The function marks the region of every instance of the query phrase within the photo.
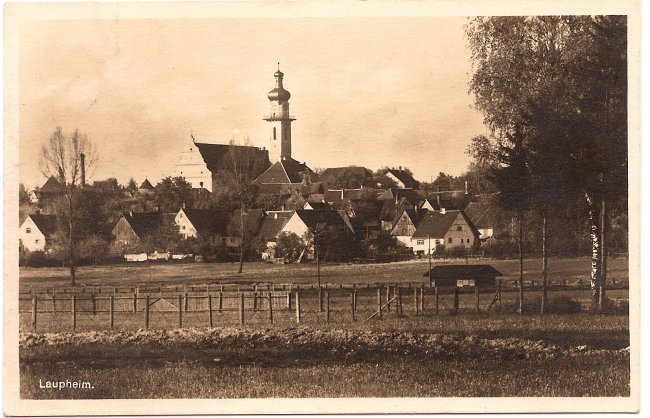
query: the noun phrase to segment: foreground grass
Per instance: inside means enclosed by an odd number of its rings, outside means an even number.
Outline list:
[[[504,360],[490,359],[450,359],[428,362],[391,358],[379,363],[367,363],[272,367],[254,364],[222,365],[216,359],[167,361],[158,359],[102,363],[101,361],[80,363],[76,362],[58,363],[39,362],[21,365],[20,393],[24,399],[63,399],[178,398],[355,397],[423,397],[584,396],[629,396],[629,357],[597,355],[577,358]],[[93,389],[76,389],[60,390],[39,388],[39,379],[56,381],[68,379],[92,382]]]
[[[86,266],[77,269],[77,282],[82,286],[137,286],[145,283],[168,284],[176,285],[186,283],[197,284],[215,282],[240,283],[282,283],[311,284],[316,282],[316,266],[309,264],[296,264],[282,265],[257,262],[245,263],[243,274],[237,274],[238,263],[216,263],[117,265],[92,267]],[[321,268],[321,283],[337,284],[342,283],[409,283],[421,283],[427,280],[422,276],[429,264],[426,259],[382,264],[324,264]],[[33,286],[36,290],[69,285],[69,273],[67,268],[20,268],[20,286]],[[567,280],[571,282],[579,280],[588,283],[590,271],[590,259],[586,257],[578,258],[550,258],[549,263],[549,276],[552,281]],[[518,277],[518,260],[487,260],[472,260],[471,264],[484,263],[490,264],[503,273],[503,278],[513,280]],[[608,262],[608,281],[628,282],[628,259],[610,258]],[[541,259],[526,259],[524,267],[525,280],[541,280]],[[436,260],[433,264],[465,263],[465,260]]]

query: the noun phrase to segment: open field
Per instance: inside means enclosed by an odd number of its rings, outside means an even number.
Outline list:
[[[244,273],[237,274],[238,263],[214,263],[164,264],[115,265],[92,267],[79,267],[77,277],[77,281],[80,286],[137,286],[147,283],[155,284],[248,283],[277,283],[311,284],[316,283],[316,266],[312,264],[291,264],[283,265],[258,262],[244,264]],[[321,283],[326,284],[353,283],[425,283],[427,278],[421,276],[427,271],[429,261],[425,259],[411,261],[380,264],[326,264],[321,266]],[[584,285],[588,283],[590,272],[590,258],[550,258],[549,263],[549,279],[554,282],[566,281],[575,282],[582,280]],[[65,268],[20,268],[19,277],[21,287],[39,289],[65,286],[69,285],[69,271]],[[515,280],[518,276],[518,260],[486,260],[469,260],[474,264],[490,264],[504,274],[503,280]],[[628,260],[623,258],[610,258],[608,265],[608,282],[628,282]],[[541,259],[526,259],[524,267],[524,276],[526,281],[541,281]],[[447,264],[451,263],[464,264],[465,260],[434,260],[434,263]]]
[[[629,352],[625,349],[597,349],[584,345],[559,345],[544,341],[502,336],[497,333],[486,337],[404,332],[342,330],[300,327],[280,330],[251,330],[227,328],[216,330],[137,331],[124,333],[20,334],[21,395],[26,398],[184,398],[299,397],[520,396],[629,396]],[[58,381],[67,379],[91,382],[92,389],[49,390],[38,387],[41,380]],[[549,333],[555,326],[550,320],[544,326]]]

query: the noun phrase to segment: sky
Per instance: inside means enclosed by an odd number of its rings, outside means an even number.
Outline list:
[[[429,181],[441,172],[457,175],[466,170],[470,158],[464,153],[472,137],[486,132],[480,112],[472,108],[473,99],[468,90],[471,63],[463,29],[464,17],[302,17],[298,18],[115,19],[39,20],[21,23],[18,40],[19,152],[20,180],[31,189],[46,181],[37,164],[40,149],[57,125],[70,133],[76,128],[87,134],[96,146],[98,158],[91,181],[115,177],[124,185],[131,176],[139,183],[146,177],[155,183],[172,172],[191,133],[198,142],[226,143],[232,138],[268,148],[269,128],[263,118],[270,108],[266,93],[275,87],[273,74],[279,61],[285,88],[291,92],[290,108],[296,119],[292,126],[292,157],[309,165],[312,169],[356,165],[376,169],[383,166],[408,166],[418,180]]]

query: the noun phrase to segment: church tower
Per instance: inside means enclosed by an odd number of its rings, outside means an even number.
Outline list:
[[[296,119],[291,117],[289,111],[289,102],[290,94],[283,86],[283,78],[284,74],[279,70],[279,63],[278,70],[274,73],[275,81],[275,88],[266,95],[271,103],[270,114],[263,119],[270,123],[270,135],[269,158],[272,164],[286,157],[291,157],[291,122]]]

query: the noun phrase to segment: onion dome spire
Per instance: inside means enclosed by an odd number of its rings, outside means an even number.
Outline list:
[[[284,74],[280,71],[279,66],[279,61],[278,63],[278,68],[274,75],[276,82],[275,88],[268,93],[267,96],[270,101],[275,101],[284,102],[288,101],[291,96],[290,92],[284,89],[283,84],[283,78]]]

